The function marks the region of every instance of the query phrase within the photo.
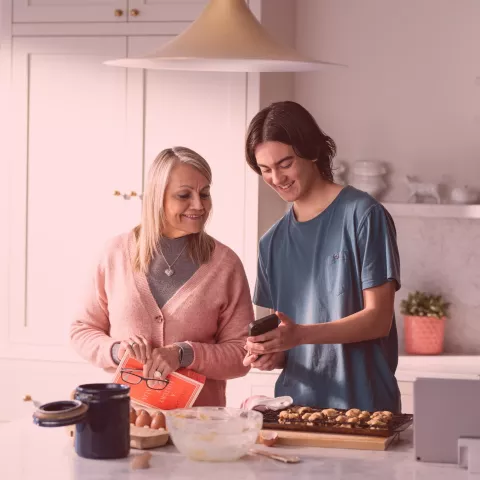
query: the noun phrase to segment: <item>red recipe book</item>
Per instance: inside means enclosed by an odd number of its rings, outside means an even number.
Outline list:
[[[140,376],[143,376],[143,364],[126,353],[122,359],[116,371],[113,379],[113,383],[122,384],[130,387],[130,397],[137,403],[146,407],[151,408],[165,410],[170,410],[178,408],[188,408],[193,405],[204,385],[206,377],[191,370],[183,368],[171,373],[167,376],[168,384],[162,390],[149,388],[145,380],[140,380],[138,384],[134,384],[126,382],[122,379],[122,370],[127,370]]]

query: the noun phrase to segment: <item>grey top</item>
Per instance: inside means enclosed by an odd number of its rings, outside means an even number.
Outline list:
[[[190,257],[187,250],[188,235],[173,239],[163,238],[159,246],[159,252],[153,259],[150,265],[147,275],[147,279],[151,292],[157,303],[160,309],[171,299],[174,295],[193,275],[198,270],[199,266]],[[184,342],[175,343],[181,348],[180,359],[180,367],[188,367],[193,361],[193,349],[188,343]],[[121,361],[117,356],[119,343],[116,343],[112,348],[112,357],[117,364]],[[170,269],[175,273],[169,276],[164,272]]]
[[[264,235],[260,242],[257,282],[254,299],[256,305],[281,311],[300,324],[316,324],[334,321],[360,311],[363,307],[363,290],[394,281],[398,290],[400,286],[400,264],[394,222],[384,207],[367,194],[347,185],[323,212],[309,221],[298,222],[292,209]],[[276,384],[275,396],[292,396],[295,404],[327,408],[357,408],[370,411],[381,410],[400,411],[400,396],[395,374],[398,358],[397,330],[393,316],[390,333],[384,338],[348,344],[309,344],[297,346],[288,351],[286,365]]]
[[[151,262],[147,276],[147,280],[152,294],[161,309],[168,301],[193,275],[200,266],[195,264],[190,257],[186,248],[188,236],[174,238],[176,239],[163,238],[159,247],[159,252]],[[175,273],[169,277],[165,272],[170,266]],[[165,260],[160,252],[165,256]]]

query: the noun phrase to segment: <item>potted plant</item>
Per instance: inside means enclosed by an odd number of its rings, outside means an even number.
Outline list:
[[[432,355],[443,353],[444,341],[445,321],[449,314],[450,303],[445,302],[441,295],[434,295],[424,292],[416,291],[413,293],[409,293],[408,298],[401,301],[401,312],[404,316],[404,333],[405,351],[409,354]]]

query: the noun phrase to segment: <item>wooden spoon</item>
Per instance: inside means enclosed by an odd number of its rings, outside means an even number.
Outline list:
[[[249,451],[249,454],[254,455],[264,456],[269,458],[275,460],[285,463],[298,463],[302,460],[297,456],[286,456],[260,450],[255,450],[253,449]]]

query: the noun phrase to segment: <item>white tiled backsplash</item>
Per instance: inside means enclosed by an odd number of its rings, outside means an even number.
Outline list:
[[[410,291],[423,290],[436,294],[441,293],[451,304],[451,317],[446,322],[445,353],[458,354],[480,354],[480,221],[464,219],[447,219],[407,218],[394,218],[396,224],[401,261],[401,269],[402,287],[396,297],[396,306],[400,345],[403,351],[403,323],[399,308],[400,300],[406,297]]]

